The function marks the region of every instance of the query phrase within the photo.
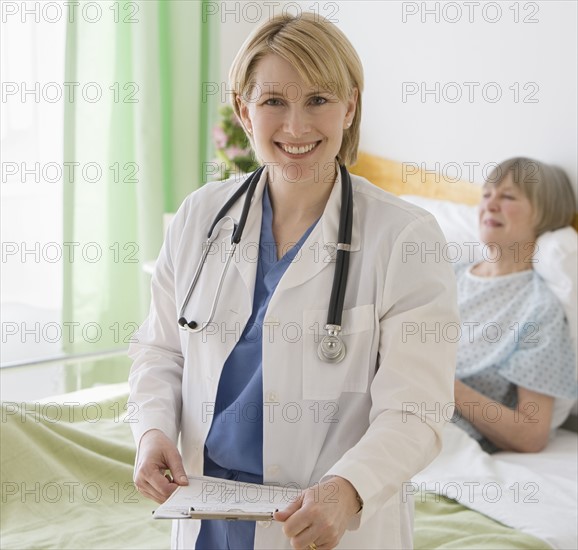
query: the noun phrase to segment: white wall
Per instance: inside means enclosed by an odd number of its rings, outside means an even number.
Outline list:
[[[263,16],[258,20],[262,20],[267,17],[268,11],[263,9],[259,11],[250,9],[243,12],[242,3],[236,1],[218,2],[219,10],[219,20],[221,24],[220,45],[220,62],[221,83],[227,83],[229,68],[236,54],[243,42],[258,23],[253,21],[254,14]],[[263,2],[251,2],[256,6]]]
[[[566,170],[576,190],[577,172],[577,3],[562,1],[443,2],[353,1],[330,2],[263,2],[262,17],[266,18],[271,9],[280,12],[284,6],[301,4],[303,10],[315,11],[332,19],[347,35],[359,53],[365,68],[364,114],[362,128],[361,149],[403,162],[425,163],[425,168],[443,170],[454,176],[459,169],[463,179],[483,181],[483,168],[512,156],[523,155],[559,165]],[[228,14],[223,24],[221,57],[223,79],[240,44],[257,23],[248,21],[258,9],[244,13],[241,6],[238,21]],[[430,93],[422,100],[420,91],[440,89],[439,99]],[[413,86],[417,93],[403,97],[404,82],[407,92]],[[498,102],[489,101],[498,89],[502,95]],[[462,92],[461,101],[451,102],[456,92]],[[518,87],[519,95],[516,101],[512,87]],[[468,96],[470,88],[473,94],[471,103]]]

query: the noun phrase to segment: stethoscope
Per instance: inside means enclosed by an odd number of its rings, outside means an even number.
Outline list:
[[[204,247],[204,251],[179,314],[178,324],[182,329],[195,333],[202,331],[211,324],[220,296],[226,274],[237,245],[241,239],[255,189],[265,167],[263,166],[251,174],[243,184],[219,211],[210,227]],[[346,354],[346,347],[340,336],[342,328],[341,323],[348,272],[352,230],[353,212],[353,203],[351,178],[345,166],[340,166],[342,187],[341,191],[342,195],[335,270],[326,325],[325,328],[327,335],[323,337],[318,347],[318,356],[323,362],[336,363],[342,361]],[[233,232],[231,238],[231,246],[227,253],[227,258],[221,274],[209,316],[209,320],[201,325],[194,321],[188,322],[184,316],[188,304],[212,245],[218,236],[224,224],[229,221],[233,222]],[[240,197],[247,193],[239,222],[235,222],[227,213]]]

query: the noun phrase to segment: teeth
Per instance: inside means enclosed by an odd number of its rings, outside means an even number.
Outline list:
[[[303,154],[311,151],[316,145],[316,143],[305,146],[298,147],[294,147],[283,144],[280,145],[283,149],[283,150],[291,154]]]

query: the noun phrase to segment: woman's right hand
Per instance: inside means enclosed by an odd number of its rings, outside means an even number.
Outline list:
[[[135,468],[134,482],[138,491],[145,496],[159,503],[163,503],[176,490],[179,485],[188,485],[188,480],[182,462],[181,456],[176,446],[161,430],[154,429],[145,433],[141,438],[138,455],[138,462]],[[166,474],[166,470],[170,470],[171,475]]]

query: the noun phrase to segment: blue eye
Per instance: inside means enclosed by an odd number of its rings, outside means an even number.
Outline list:
[[[281,103],[279,99],[273,98],[269,98],[271,99],[267,99],[264,103],[266,105],[274,106],[281,105]]]

